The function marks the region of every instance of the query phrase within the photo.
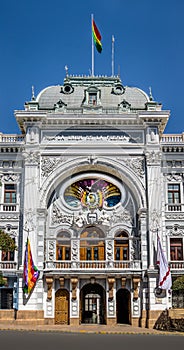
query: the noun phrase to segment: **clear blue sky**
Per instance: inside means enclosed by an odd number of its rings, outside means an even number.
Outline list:
[[[64,66],[68,65],[70,74],[79,75],[88,75],[91,68],[91,16],[93,12],[95,21],[102,35],[103,50],[101,54],[95,53],[95,74],[106,75],[111,75],[111,38],[113,33],[115,40],[115,75],[119,72],[124,85],[136,86],[149,93],[149,86],[151,86],[154,99],[163,104],[163,108],[171,111],[170,120],[166,128],[165,132],[179,133],[184,131],[184,111],[183,107],[184,93],[184,0],[71,0],[67,1],[57,0],[48,1],[44,0],[1,0],[0,22],[0,131],[4,133],[20,133],[14,117],[14,109],[24,109],[24,102],[31,99],[31,85],[35,86],[35,96],[44,88],[50,85],[62,84],[65,74]]]

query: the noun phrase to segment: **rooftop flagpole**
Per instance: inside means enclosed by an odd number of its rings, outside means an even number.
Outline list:
[[[112,35],[112,78],[114,75],[114,41],[115,43],[114,35]]]
[[[92,45],[92,70],[91,73],[92,71],[92,76],[94,76],[94,43],[92,30],[93,20],[93,13],[91,16],[91,31]]]

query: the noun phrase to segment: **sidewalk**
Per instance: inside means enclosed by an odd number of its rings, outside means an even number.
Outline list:
[[[184,335],[184,333],[180,332],[167,332],[144,328],[138,327],[134,327],[130,325],[117,325],[113,326],[101,325],[83,324],[79,326],[61,325],[29,325],[23,324],[25,325],[7,324],[0,324],[0,330],[6,330],[25,331],[29,331],[52,332],[75,333],[84,333],[107,334],[155,334],[159,335],[163,334],[167,335],[171,335],[175,334],[180,335]]]

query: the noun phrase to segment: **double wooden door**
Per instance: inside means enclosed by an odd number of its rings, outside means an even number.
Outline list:
[[[69,324],[69,295],[68,291],[63,289],[60,289],[56,292],[55,297],[55,324],[65,324],[65,325]]]

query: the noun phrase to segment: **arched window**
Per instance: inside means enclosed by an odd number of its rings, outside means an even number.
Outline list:
[[[115,260],[129,260],[129,245],[128,234],[124,231],[120,233],[115,237],[114,252]]]
[[[81,234],[80,243],[80,260],[105,260],[105,250],[104,235],[102,231],[100,229],[93,226],[90,226],[85,229]]]
[[[63,261],[67,260],[71,260],[71,251],[70,234],[67,232],[60,232],[57,236],[56,253],[56,260],[60,260],[59,261],[63,260]]]

